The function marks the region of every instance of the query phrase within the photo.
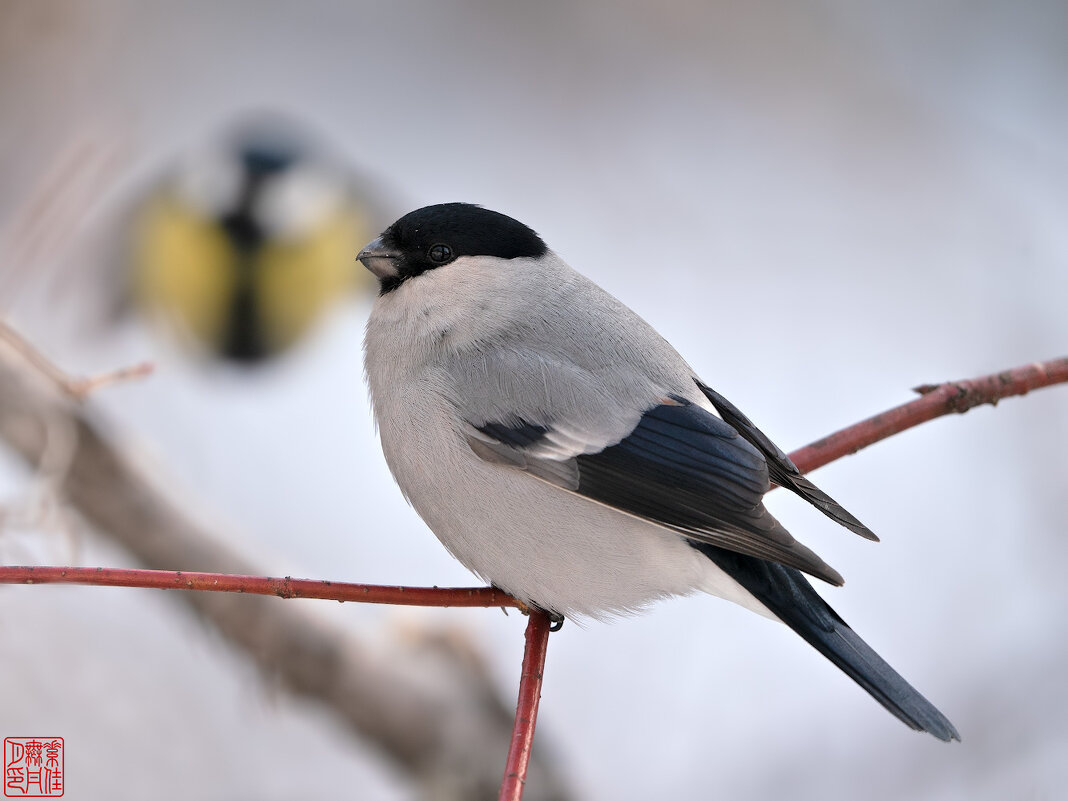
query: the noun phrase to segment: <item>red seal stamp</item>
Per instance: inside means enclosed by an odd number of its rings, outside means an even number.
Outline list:
[[[62,796],[64,792],[64,739],[59,737],[9,737],[4,739],[3,766],[3,780],[4,796],[15,798],[49,798]]]

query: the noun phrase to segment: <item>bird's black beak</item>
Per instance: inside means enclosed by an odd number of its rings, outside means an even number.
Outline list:
[[[357,259],[379,279],[385,279],[398,276],[398,261],[400,257],[400,253],[383,244],[382,237],[378,237],[365,246],[357,255]]]

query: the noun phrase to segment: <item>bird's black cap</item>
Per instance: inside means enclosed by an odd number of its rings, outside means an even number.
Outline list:
[[[487,256],[507,259],[544,256],[548,248],[536,232],[513,218],[472,204],[462,203],[447,203],[420,208],[402,217],[387,228],[380,238],[361,251],[359,258],[371,267],[371,260],[389,259],[391,270],[385,271],[374,270],[381,280],[383,294],[395,289],[408,279],[449,263],[463,256]]]

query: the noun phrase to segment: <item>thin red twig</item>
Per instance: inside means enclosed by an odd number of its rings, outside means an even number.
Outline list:
[[[1068,381],[1068,356],[1040,363],[1034,363],[972,379],[917,387],[920,397],[843,429],[791,453],[790,457],[802,472],[809,472],[884,439],[938,417],[953,413],[964,413],[978,405],[995,404],[1003,398],[1026,394],[1032,390]]]
[[[543,610],[531,608],[525,636],[525,646],[514,726],[498,801],[521,801],[530,758],[543,679],[550,625],[550,618]]]
[[[316,580],[177,571],[134,569],[55,567],[45,566],[0,566],[0,583],[15,584],[53,583],[230,592],[277,596],[283,598],[307,598],[380,604],[449,607],[521,607],[520,603],[511,596],[493,587],[464,588],[430,588],[357,584]]]

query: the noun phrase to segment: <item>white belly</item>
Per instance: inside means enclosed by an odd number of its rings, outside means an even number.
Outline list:
[[[417,408],[378,409],[378,421],[386,459],[405,496],[450,552],[477,575],[522,600],[565,615],[599,617],[634,611],[659,598],[702,590],[724,597],[767,615],[762,605],[679,535],[544,482],[518,469],[482,461],[471,449],[445,412],[435,413],[426,402]]]

